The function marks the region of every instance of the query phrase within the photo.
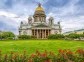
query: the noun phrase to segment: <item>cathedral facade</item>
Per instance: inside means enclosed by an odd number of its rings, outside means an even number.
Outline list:
[[[54,18],[52,17],[51,16],[48,20],[48,24],[46,21],[46,15],[44,10],[41,5],[42,4],[38,4],[38,6],[35,11],[33,16],[31,16],[33,17],[29,16],[28,21],[27,23],[21,22],[20,24],[19,31],[19,35],[28,35],[36,37],[38,39],[46,39],[49,35],[54,34],[61,34],[61,29],[60,22],[59,22],[56,24],[54,24]]]

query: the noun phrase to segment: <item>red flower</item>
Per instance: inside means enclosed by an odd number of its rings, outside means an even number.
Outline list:
[[[36,55],[34,54],[32,54],[31,57],[32,58],[36,57]]]
[[[49,59],[47,60],[43,61],[45,62],[51,62],[51,60]]]
[[[59,48],[59,53],[62,54],[66,53],[65,52],[64,50],[60,49]]]
[[[28,62],[33,62],[33,60],[31,59],[29,59]]]
[[[66,54],[72,55],[74,53],[72,51],[68,50]]]
[[[48,54],[45,53],[41,54],[41,57],[47,57],[47,55]]]
[[[79,49],[75,52],[82,55],[83,53],[84,55],[84,50],[83,49]]]

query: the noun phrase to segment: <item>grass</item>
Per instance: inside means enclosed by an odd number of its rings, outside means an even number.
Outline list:
[[[11,40],[7,41],[0,41],[0,50],[1,50],[3,54],[10,53],[10,51],[12,51],[16,52],[21,53],[25,50],[28,51],[26,52],[30,54],[33,53],[37,50],[41,51],[42,52],[45,50],[52,51],[56,53],[58,53],[56,52],[60,49],[69,49],[73,51],[77,50],[77,48],[83,48],[84,50],[84,42],[82,41],[75,41],[61,40]]]

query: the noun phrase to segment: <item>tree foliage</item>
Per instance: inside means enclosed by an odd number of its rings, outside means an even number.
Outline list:
[[[79,39],[80,38],[80,34],[72,33],[68,35],[67,36],[67,37],[73,39],[77,39],[78,38]]]
[[[0,35],[0,39],[14,39],[15,38],[15,34],[11,32],[1,32]]]
[[[23,40],[27,39],[31,39],[31,36],[27,35],[19,35],[18,38]]]

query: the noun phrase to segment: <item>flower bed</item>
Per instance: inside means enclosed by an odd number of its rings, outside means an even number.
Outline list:
[[[11,53],[7,55],[8,54],[2,55],[0,50],[0,62],[84,62],[84,50],[83,49],[79,49],[75,52],[73,52],[70,50],[65,50],[67,49],[63,50],[61,48],[58,52],[58,54],[56,54],[52,52],[45,51],[42,53],[41,53],[38,51],[37,51],[33,54],[32,54],[29,56],[26,52],[25,50],[23,53],[24,54],[19,54],[12,52]]]

